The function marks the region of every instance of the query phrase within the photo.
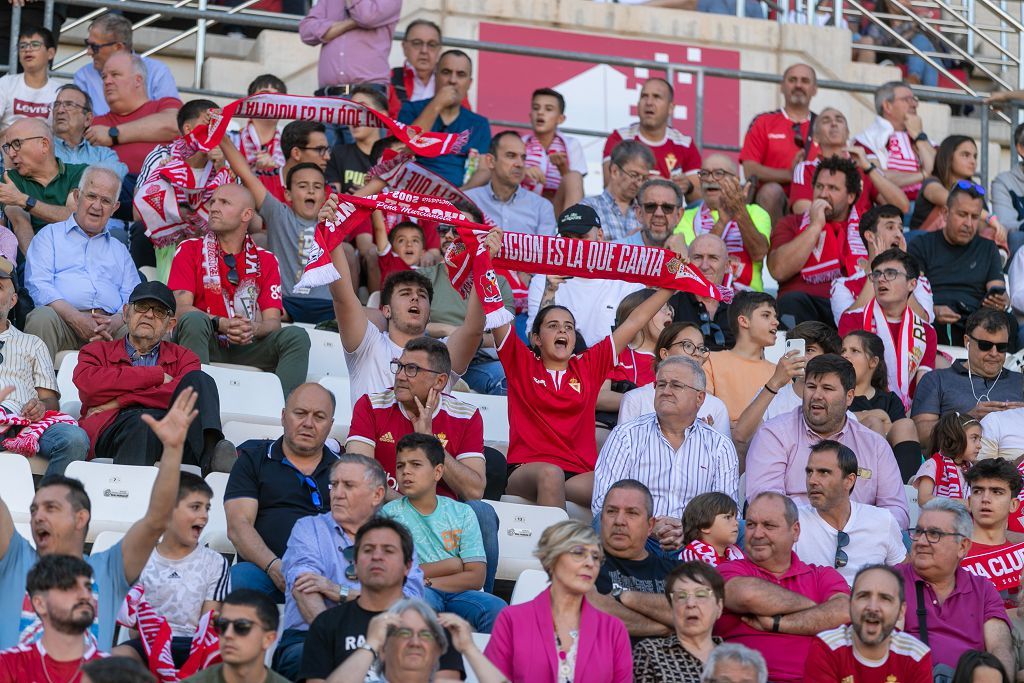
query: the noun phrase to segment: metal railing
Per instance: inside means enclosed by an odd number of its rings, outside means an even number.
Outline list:
[[[778,74],[631,58],[498,43],[449,37],[444,42],[446,47],[467,49],[477,51],[647,70],[656,73],[664,73],[670,82],[676,82],[676,74],[683,73],[691,74],[695,85],[695,107],[693,136],[700,148],[736,151],[736,148],[707,142],[705,138],[705,119],[702,105],[708,77],[760,83],[778,84],[783,79]],[[241,93],[224,92],[201,87],[200,78],[205,57],[205,28],[230,16],[231,25],[296,32],[300,19],[296,17],[252,11],[241,7],[229,8],[209,7],[196,9],[182,5],[182,0],[173,3],[157,0],[119,0],[112,6],[109,0],[64,0],[68,4],[105,11],[113,7],[118,10],[143,14],[159,13],[163,17],[194,20],[197,25],[149,50],[145,54],[152,54],[194,33],[197,37],[196,56],[196,86],[179,88],[184,93],[229,98],[242,97]],[[923,88],[914,86],[914,91],[921,100],[956,105],[972,105],[978,109],[980,118],[980,161],[982,182],[987,184],[990,107],[983,96],[971,89],[966,93],[943,88]],[[867,84],[833,80],[818,80],[819,89],[873,95],[876,88]],[[12,5],[12,45],[15,49],[20,20],[20,8]],[[587,136],[607,136],[607,131],[580,129],[564,129],[569,133]],[[528,129],[529,123],[522,121],[493,120],[494,125]],[[51,20],[53,0],[45,0]],[[56,76],[69,77],[74,75],[66,72],[53,72]],[[394,40],[401,41],[403,33],[395,33]],[[858,0],[846,0],[852,5],[859,5]],[[204,6],[207,0],[194,0]],[[62,60],[61,65],[69,64],[69,60]]]

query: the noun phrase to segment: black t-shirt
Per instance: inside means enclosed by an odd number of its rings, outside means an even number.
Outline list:
[[[328,609],[316,617],[309,629],[305,642],[298,681],[309,679],[325,679],[364,643],[370,620],[379,613],[365,610],[355,600]],[[464,680],[465,675],[462,656],[451,645],[440,659],[440,669],[460,671]]]
[[[705,344],[711,351],[719,351],[732,348],[736,343],[730,328],[728,315],[729,305],[725,303],[719,303],[714,317],[710,319],[706,307],[693,294],[686,292],[677,292],[670,298],[669,303],[674,312],[674,322],[691,322],[699,324],[705,339]]]
[[[282,439],[275,440],[248,440],[238,447],[238,458],[233,466],[226,486],[224,499],[251,498],[259,501],[254,527],[267,546],[279,557],[284,556],[294,523],[300,518],[329,511],[329,469],[338,456],[325,447],[321,461],[312,474],[312,479],[316,481],[321,504],[319,508],[313,504],[313,491],[298,471],[286,463],[281,445]]]
[[[879,409],[885,412],[893,423],[894,422],[907,416],[902,402],[896,393],[890,391],[885,393],[876,391],[874,396],[870,399],[862,395],[855,397],[850,406],[849,410],[855,413],[868,410]]]
[[[648,593],[664,593],[665,577],[679,562],[675,560],[648,553],[644,560],[630,560],[618,558],[607,553],[595,583],[596,590],[602,594],[609,594],[615,584],[626,590]]]
[[[342,193],[349,194],[365,184],[367,171],[373,166],[372,158],[361,151],[356,143],[335,145],[331,151],[331,156],[325,171],[327,183],[338,183]]]
[[[1001,269],[1002,263],[995,243],[990,240],[977,236],[967,245],[955,246],[947,243],[942,231],[935,231],[918,237],[911,241],[907,251],[916,261],[932,285],[934,304],[948,306],[958,313],[957,302],[963,302],[971,312],[978,309],[987,291],[986,283],[996,280],[1004,280]]]

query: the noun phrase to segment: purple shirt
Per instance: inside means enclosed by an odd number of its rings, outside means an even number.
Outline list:
[[[984,623],[991,619],[998,619],[1010,626],[1003,600],[989,580],[971,574],[961,568],[957,568],[955,576],[955,588],[940,605],[932,587],[925,582],[923,587],[927,614],[926,623],[929,645],[932,652],[933,664],[946,664],[955,668],[959,658],[967,649],[986,650],[984,639]],[[904,577],[906,601],[905,631],[922,640],[919,630],[917,611],[916,581],[921,581],[910,562],[893,567]]]
[[[802,406],[761,424],[751,442],[746,461],[746,498],[750,500],[759,493],[769,491],[784,493],[798,502],[807,502],[805,469],[811,447],[824,438],[813,431],[804,420]],[[859,469],[857,482],[851,495],[853,501],[888,509],[896,519],[901,529],[907,529],[909,524],[908,506],[900,472],[891,448],[883,437],[848,417],[845,426],[837,433],[829,437],[851,448],[857,456]]]
[[[393,35],[401,11],[401,0],[322,0],[314,5],[307,16],[302,19],[299,26],[300,40],[309,45],[322,45],[318,68],[319,87],[345,84],[374,83],[387,84],[390,79],[389,57]],[[322,39],[334,22],[353,19],[358,26],[324,44]]]

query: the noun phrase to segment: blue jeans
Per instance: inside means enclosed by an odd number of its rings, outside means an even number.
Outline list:
[[[259,567],[252,562],[241,561],[231,567],[231,585],[232,589],[246,588],[255,590],[268,596],[278,604],[283,604],[285,600],[283,593],[278,589],[269,576]]]
[[[939,73],[937,69],[929,64],[922,58],[916,55],[912,54],[907,57],[906,66],[907,64],[908,75],[914,75],[919,79],[922,85],[934,87],[938,85],[938,77]],[[936,48],[928,37],[921,33],[917,33],[909,40],[912,45],[923,52],[935,52]]]
[[[423,598],[436,612],[452,612],[465,619],[469,622],[475,632],[484,633],[490,633],[498,615],[507,605],[503,600],[487,592],[470,590],[458,592],[448,592],[426,587]]]
[[[290,681],[297,680],[303,657],[304,645],[308,630],[287,629],[282,634],[272,659],[272,669],[282,676]]]
[[[476,515],[481,531],[487,564],[486,576],[484,586],[484,590],[490,593],[493,588],[499,556],[499,552],[497,535],[499,526],[497,514],[491,506],[482,500],[464,501],[471,507]]]
[[[490,361],[473,361],[469,366],[463,378],[473,391],[483,394],[507,396],[507,381],[503,367],[498,359]]]
[[[80,460],[85,460],[88,456],[90,446],[89,437],[80,426],[60,423],[51,426],[45,430],[39,440],[39,456],[48,459],[49,463],[45,475],[63,474],[69,463]]]
[[[335,315],[332,300],[311,299],[307,298],[284,296],[282,302],[284,307],[293,322],[311,323],[315,324],[334,319]]]

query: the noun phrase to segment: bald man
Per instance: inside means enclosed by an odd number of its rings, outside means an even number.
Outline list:
[[[255,202],[252,194],[241,185],[229,184],[217,188],[209,202],[208,232],[205,237],[186,240],[180,244],[172,263],[168,285],[174,291],[179,321],[176,330],[176,342],[196,353],[202,363],[223,362],[250,365],[278,374],[285,396],[306,379],[310,338],[303,328],[297,326],[281,327],[282,302],[281,281],[278,261],[272,253],[256,246],[248,234],[248,227],[255,214]]]
[[[732,347],[734,340],[728,320],[728,304],[708,297],[701,297],[685,292],[677,292],[668,303],[673,307],[676,322],[699,322],[708,349],[717,351]],[[729,274],[729,256],[726,244],[721,237],[711,233],[696,236],[689,245],[689,260],[712,282],[722,286]]]
[[[71,195],[87,166],[82,164],[65,164],[57,159],[54,152],[53,133],[44,119],[26,118],[16,122],[5,130],[3,142],[3,150],[7,159],[7,170],[0,183],[0,202],[10,222],[10,227],[18,237],[20,250],[24,253],[34,234],[47,224],[63,222],[72,214],[75,200]]]

